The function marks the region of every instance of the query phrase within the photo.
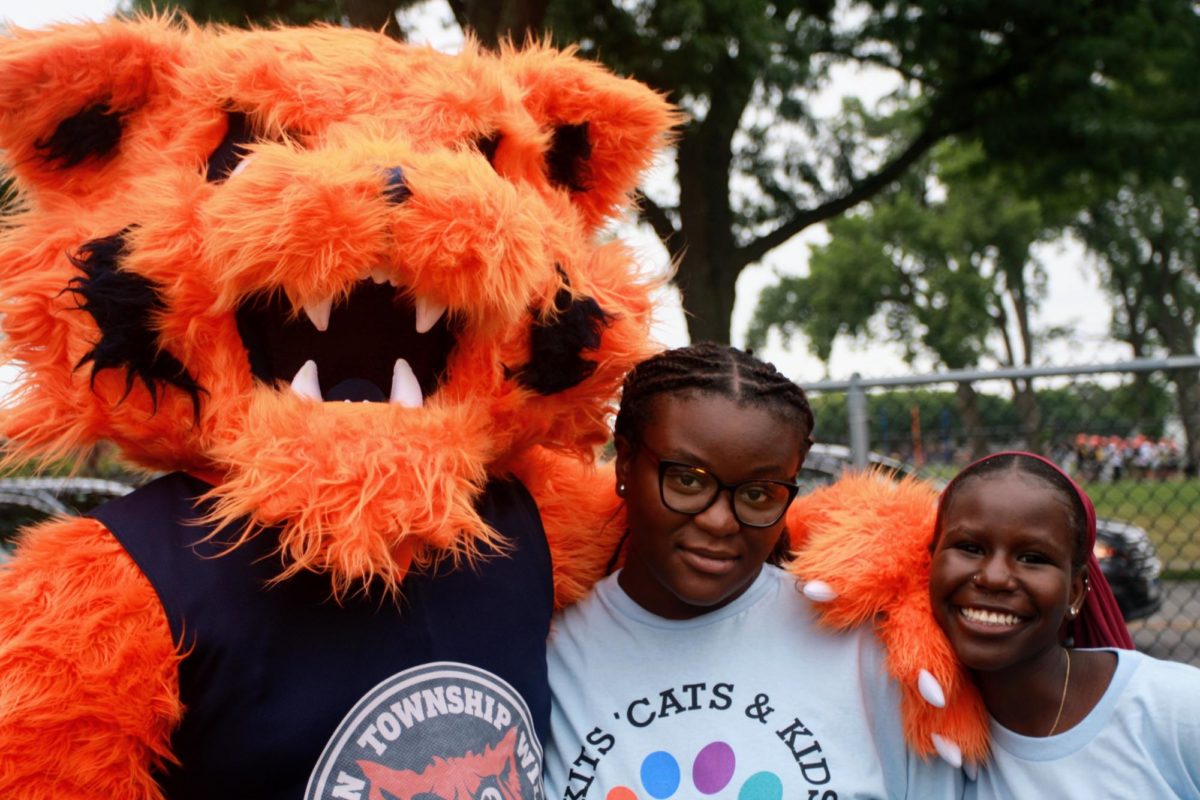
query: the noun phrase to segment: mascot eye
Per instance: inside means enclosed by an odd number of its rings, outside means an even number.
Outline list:
[[[499,146],[503,137],[502,133],[497,131],[489,136],[480,138],[476,140],[476,147],[494,168],[495,166],[495,157]]]
[[[590,177],[589,162],[592,152],[587,122],[573,125],[560,125],[554,131],[549,149],[546,155],[546,161],[548,176],[552,184],[573,192],[584,192],[590,188]]]
[[[256,139],[249,119],[243,112],[227,112],[227,129],[225,135],[208,159],[206,178],[207,182],[220,182],[231,176],[248,155],[246,145]]]
[[[100,103],[88,107],[61,121],[51,136],[37,141],[35,145],[47,162],[58,162],[62,167],[71,168],[92,157],[101,158],[107,156],[117,147],[123,132],[122,118],[105,103]]]

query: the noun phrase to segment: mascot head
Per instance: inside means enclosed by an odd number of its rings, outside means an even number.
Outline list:
[[[602,226],[628,208],[631,193],[676,119],[658,94],[566,53],[539,46],[490,53],[468,43],[457,56],[395,42],[380,33],[342,29],[215,30],[158,17],[12,33],[0,42],[0,146],[17,194],[0,237],[0,298],[7,359],[23,368],[23,384],[4,404],[3,431],[16,458],[78,455],[101,439],[113,440],[130,460],[151,469],[191,469],[214,483],[215,519],[249,534],[278,527],[285,571],[328,571],[340,589],[377,576],[394,588],[410,565],[441,557],[468,558],[493,536],[473,507],[488,476],[534,444],[587,456],[605,437],[607,406],[623,373],[646,352],[650,289],[621,243],[599,241]]]

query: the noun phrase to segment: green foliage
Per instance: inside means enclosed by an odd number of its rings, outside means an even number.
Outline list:
[[[1111,387],[1085,382],[1075,382],[1068,386],[1038,389],[1036,394],[1048,440],[1061,445],[1071,442],[1077,433],[1127,437],[1139,433],[1154,437],[1163,435],[1163,422],[1170,414],[1174,404],[1171,394],[1160,379],[1144,384],[1130,382]],[[872,447],[879,451],[905,450],[911,443],[914,413],[924,440],[931,443],[948,437],[958,443],[967,427],[962,417],[955,392],[935,389],[905,389],[901,390],[872,390],[868,395],[868,423]],[[1020,444],[1019,413],[1011,399],[1005,396],[980,391],[976,396],[976,403],[990,441]],[[818,441],[849,444],[849,434],[846,395],[840,392],[811,393],[810,400],[813,407]]]
[[[1005,299],[1022,314],[1027,314],[1043,294],[1045,275],[1029,253],[1034,243],[1053,234],[1037,202],[1014,195],[1005,171],[989,166],[980,147],[948,142],[939,147],[932,158],[911,171],[896,188],[880,195],[867,210],[829,222],[830,243],[812,250],[807,277],[788,277],[763,292],[747,338],[751,346],[762,346],[770,329],[778,328],[786,341],[803,332],[817,355],[827,361],[837,336],[867,338],[876,322],[905,347],[909,360],[924,352],[951,369],[974,367],[990,351],[989,338],[1007,326],[1017,329],[1027,356],[1033,344],[1007,312]],[[1013,353],[993,353],[1001,363],[1013,363]]]

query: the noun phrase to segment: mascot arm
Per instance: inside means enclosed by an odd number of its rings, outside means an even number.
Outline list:
[[[71,797],[110,800],[159,800],[162,796],[151,774],[153,767],[170,762],[170,734],[182,716],[177,677],[178,657],[166,619],[153,588],[118,543],[99,522],[85,517],[48,522],[24,533],[17,557],[0,572],[0,797],[21,798]]]
[[[874,473],[850,474],[796,501],[788,513],[788,528],[796,552],[789,568],[803,583],[804,594],[815,602],[821,623],[838,630],[874,621],[879,639],[885,648],[888,668],[901,687],[905,730],[911,747],[925,756],[935,751],[951,764],[976,763],[987,756],[987,716],[979,696],[933,617],[928,596],[930,546],[936,512],[937,494],[933,487],[915,479],[894,480]]]
[[[605,575],[625,527],[623,507],[615,491],[615,474],[612,462],[600,465],[586,463],[577,457],[560,454],[541,448],[532,448],[513,461],[511,469],[531,493],[539,509],[552,556],[556,607],[562,608],[582,598],[593,585]]]

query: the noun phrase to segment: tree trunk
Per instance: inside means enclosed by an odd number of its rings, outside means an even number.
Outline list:
[[[496,49],[502,40],[508,39],[519,45],[528,39],[539,37],[550,0],[450,0],[449,4],[461,28],[474,34],[483,45]]]
[[[400,29],[395,17],[395,13],[397,6],[394,0],[340,0],[340,6],[351,26],[376,31],[383,31],[392,38],[403,39],[405,34]]]
[[[988,453],[986,428],[983,418],[978,406],[977,395],[972,385],[967,382],[959,382],[956,388],[956,394],[960,416],[963,422],[964,431],[972,460],[980,458]]]
[[[1026,449],[1034,453],[1043,454],[1044,437],[1041,427],[1042,418],[1033,385],[1032,379],[1011,381],[1014,392],[1014,405],[1017,412]]]
[[[1185,431],[1187,461],[1192,470],[1200,469],[1200,377],[1196,370],[1185,369],[1172,372],[1170,376],[1175,386],[1180,417]],[[1172,355],[1195,355],[1194,330],[1185,322],[1174,315],[1164,314],[1152,322]]]
[[[701,248],[689,248],[680,261],[676,282],[681,290],[690,340],[694,343],[709,341],[725,344],[730,344],[731,317],[736,296],[735,286],[736,274],[724,269]]]

